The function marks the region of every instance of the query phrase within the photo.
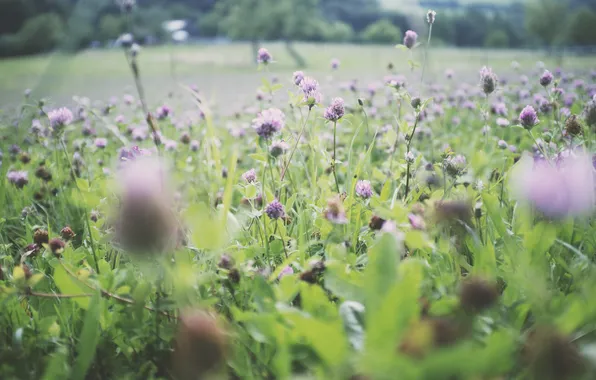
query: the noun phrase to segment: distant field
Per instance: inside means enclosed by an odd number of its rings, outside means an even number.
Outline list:
[[[240,104],[255,91],[264,75],[251,61],[251,52],[248,44],[204,45],[146,48],[141,52],[140,59],[142,74],[147,89],[149,101],[155,103],[163,100],[172,89],[180,87],[174,85],[171,74],[171,56],[175,66],[176,82],[188,84],[196,84],[204,95],[216,102],[234,107]],[[69,103],[73,95],[87,96],[93,99],[106,99],[113,95],[120,95],[132,86],[133,82],[122,52],[118,50],[94,50],[71,56],[57,54],[23,58],[7,59],[0,61],[1,84],[0,101],[3,105],[17,104],[25,88],[31,88],[35,97],[49,97],[53,103]],[[324,84],[331,74],[343,81],[359,77],[359,85],[365,86],[374,81],[380,82],[387,71],[388,62],[393,63],[397,71],[407,76],[410,71],[408,64],[409,53],[390,46],[369,46],[314,44],[297,44],[296,48],[306,59],[309,65],[302,69]],[[453,68],[460,77],[476,76],[480,66],[489,65],[503,76],[511,72],[510,63],[515,59],[526,69],[533,67],[538,60],[542,60],[551,68],[557,64],[554,60],[537,52],[476,50],[441,48],[430,50],[427,80],[442,80],[444,69]],[[298,69],[281,43],[265,43],[277,62],[270,66],[268,76],[276,76],[282,81],[289,81],[293,71]],[[563,62],[564,67],[589,68],[595,57],[568,57]],[[333,58],[339,58],[342,63],[340,70],[332,74],[328,62]],[[421,61],[422,48],[414,54],[414,60]],[[410,82],[418,82],[417,77]]]

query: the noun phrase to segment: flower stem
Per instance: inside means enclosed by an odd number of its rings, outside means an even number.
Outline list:
[[[334,124],[333,146],[333,152],[332,169],[335,181],[336,187],[337,192],[340,193],[339,183],[338,182],[336,170],[336,133],[337,121],[335,121]]]
[[[413,140],[419,119],[419,112],[416,113],[415,123],[411,134],[407,142],[406,147],[406,160],[408,160],[408,155],[410,152],[411,144]],[[411,166],[409,162],[407,163],[406,178],[406,186],[405,191],[404,202],[407,198],[409,193],[410,171]]]
[[[427,61],[428,51],[430,46],[432,31],[432,24],[429,24],[429,32],[428,37],[427,44],[425,47],[425,51],[423,64],[421,72],[421,85],[422,85]]]
[[[301,130],[296,140],[296,142],[294,146],[287,162],[283,170],[282,169],[281,179],[282,183],[288,169],[294,154],[297,148],[304,131],[311,112],[311,108],[309,106],[309,111],[306,118],[305,119],[301,128]]]

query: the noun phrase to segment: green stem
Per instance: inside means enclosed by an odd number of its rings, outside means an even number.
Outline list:
[[[296,142],[294,146],[287,162],[283,170],[282,169],[281,180],[282,183],[284,179],[294,154],[297,148],[301,138],[305,130],[306,124],[311,112],[312,107],[309,107],[309,111],[306,118],[305,119],[301,128],[301,130],[296,140]]]
[[[415,123],[411,134],[407,142],[406,149],[406,159],[408,159],[407,157],[410,152],[411,145],[413,140],[419,119],[419,112],[417,112],[416,115]],[[406,178],[406,186],[405,191],[404,202],[407,198],[409,193],[410,169],[411,166],[409,162],[407,165]]]
[[[423,64],[421,76],[421,85],[422,85],[427,61],[428,51],[430,46],[432,31],[432,24],[429,24],[429,33],[428,37],[427,44],[425,47],[424,61]]]
[[[337,172],[336,165],[336,133],[337,121],[335,121],[334,124],[333,146],[333,152],[332,169],[335,181],[337,193],[338,193],[339,195],[340,191],[336,170]]]

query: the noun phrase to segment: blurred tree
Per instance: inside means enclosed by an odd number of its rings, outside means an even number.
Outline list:
[[[526,14],[526,24],[528,31],[536,37],[547,46],[552,47],[562,44],[566,38],[566,34],[568,13],[567,10],[569,5],[567,0],[538,0],[527,5]]]
[[[363,31],[361,35],[362,40],[366,42],[373,43],[390,43],[394,44],[401,43],[401,30],[390,22],[389,20],[381,20],[372,24]]]
[[[336,42],[347,42],[353,40],[355,34],[352,28],[349,24],[339,21],[326,23],[323,32],[323,39],[327,41]]]
[[[569,39],[572,44],[583,46],[596,46],[596,12],[587,7],[582,7],[573,13],[570,19]]]
[[[18,33],[3,36],[0,40],[0,55],[20,55],[37,53],[51,50],[57,46],[63,36],[63,24],[60,16],[54,13],[44,13],[28,19]]]
[[[454,43],[458,46],[483,46],[486,38],[487,30],[487,26],[490,24],[486,14],[476,9],[468,9],[462,16],[458,18],[454,24],[455,28],[455,38]]]
[[[498,29],[496,30],[491,30],[486,36],[484,44],[485,47],[496,48],[504,48],[509,47],[509,38],[507,33],[502,30]]]
[[[106,14],[100,19],[99,26],[99,36],[98,36],[101,41],[105,41],[117,39],[121,34],[125,32],[125,23],[123,19],[120,15]]]

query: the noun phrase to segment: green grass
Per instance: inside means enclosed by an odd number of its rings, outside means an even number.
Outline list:
[[[106,99],[111,96],[120,94],[134,84],[122,52],[116,49],[106,50],[86,51],[73,56],[57,54],[0,60],[0,71],[4,76],[0,96],[0,104],[17,104],[25,88],[31,88],[35,97],[48,97],[55,103],[70,102],[72,95],[88,96],[93,99]],[[261,82],[262,75],[251,62],[251,52],[248,44],[230,44],[226,45],[202,45],[146,48],[141,51],[140,66],[150,103],[155,103],[165,98],[172,89],[177,88],[172,82],[170,57],[174,59],[177,82],[196,83],[204,95],[220,103],[239,102],[238,94],[251,94]],[[306,58],[308,66],[302,69],[322,82],[330,75],[329,62],[332,58],[340,58],[343,67],[333,76],[341,80],[358,79],[361,85],[366,86],[368,82],[380,81],[386,73],[387,64],[392,61],[397,71],[407,75],[410,71],[408,63],[409,54],[392,46],[372,46],[317,44],[300,44],[296,45],[297,50]],[[431,50],[426,78],[430,81],[442,79],[444,70],[449,67],[457,71],[458,75],[467,79],[476,75],[481,66],[490,65],[499,73],[510,72],[510,62],[517,59],[525,69],[533,66],[538,59],[544,61],[548,67],[554,67],[556,61],[540,52],[521,51],[438,48]],[[289,80],[293,71],[298,69],[282,44],[274,43],[263,43],[271,51],[276,61],[268,70],[282,80]],[[568,68],[588,67],[593,57],[567,57],[562,64]],[[421,62],[421,48],[414,58]]]

